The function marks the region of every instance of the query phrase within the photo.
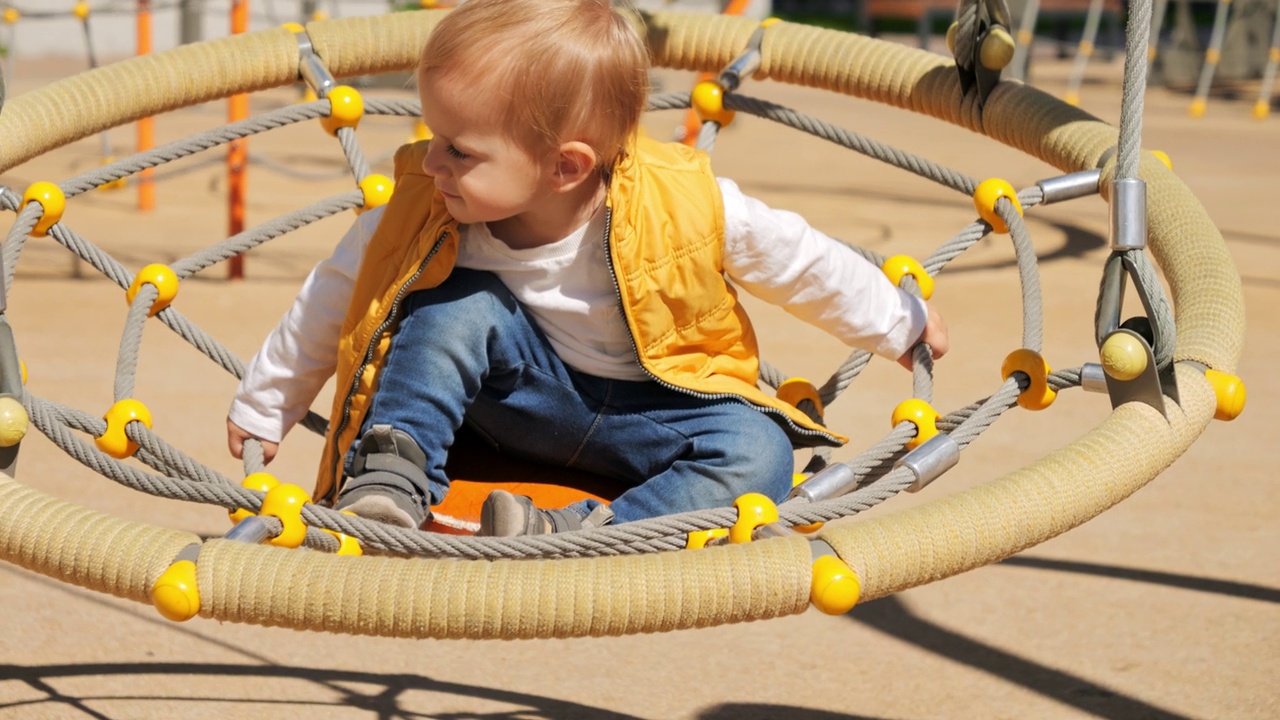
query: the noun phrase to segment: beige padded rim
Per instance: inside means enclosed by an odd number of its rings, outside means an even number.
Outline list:
[[[767,618],[802,612],[807,606],[810,559],[806,540],[796,536],[702,551],[556,561],[471,561],[335,556],[214,540],[203,543],[197,566],[203,617],[303,629],[409,637],[558,637],[653,632]],[[864,601],[993,563],[1087,521],[1146,484],[1185,451],[1213,417],[1215,397],[1200,372],[1185,364],[1177,369],[1182,406],[1168,406],[1169,421],[1144,404],[1123,405],[1087,435],[1031,465],[975,488],[875,520],[839,524],[821,533],[862,578]],[[781,23],[766,31],[759,78],[823,88],[912,110],[980,132],[1069,172],[1097,167],[1116,140],[1115,128],[1031,88],[1008,82],[996,88],[983,111],[961,97],[955,70],[940,56],[859,36]],[[0,171],[79,138],[149,115],[227,96],[295,82],[298,47],[290,31],[278,29],[186,46],[87,72],[11,100],[0,115]],[[194,535],[115,518],[38,493],[10,479],[0,479],[0,558],[60,580],[146,603],[151,585],[182,547],[200,540]],[[1154,159],[1144,158],[1142,176],[1148,181],[1150,248],[1168,281],[1178,320],[1176,358],[1234,373],[1244,335],[1241,285],[1220,235],[1185,185]],[[442,10],[311,23],[307,33],[332,73],[339,77],[410,69]],[[733,60],[756,26],[750,19],[654,12],[646,25],[655,66],[714,72]]]

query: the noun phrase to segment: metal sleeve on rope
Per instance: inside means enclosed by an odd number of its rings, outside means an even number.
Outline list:
[[[1138,250],[1145,248],[1147,236],[1146,201],[1146,184],[1142,179],[1128,178],[1114,181],[1110,209],[1110,241],[1112,250]]]
[[[1101,169],[1092,169],[1040,180],[1036,184],[1041,190],[1043,194],[1042,204],[1058,202],[1089,196],[1097,193],[1101,176]]]
[[[949,434],[938,434],[927,440],[899,460],[894,467],[907,467],[917,479],[907,488],[907,492],[918,492],[957,464],[960,456],[960,447]]]

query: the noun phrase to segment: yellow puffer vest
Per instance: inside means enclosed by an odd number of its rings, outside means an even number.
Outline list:
[[[609,219],[606,241],[619,297],[641,364],[658,382],[698,394],[740,396],[767,412],[782,414],[793,427],[793,437],[808,445],[842,443],[847,440],[816,424],[797,409],[758,390],[758,350],[754,332],[723,272],[724,215],[721,196],[706,155],[680,145],[641,139],[611,175],[607,204]],[[438,286],[453,270],[458,255],[459,229],[422,167],[428,143],[421,142],[401,147],[395,155],[395,191],[366,250],[340,337],[334,403],[314,493],[315,501],[331,503],[342,478],[342,456],[355,440],[376,387],[376,379],[399,319],[399,302],[412,291]]]

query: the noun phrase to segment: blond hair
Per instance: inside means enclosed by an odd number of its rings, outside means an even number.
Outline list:
[[[600,167],[607,170],[619,159],[638,127],[648,94],[648,56],[644,41],[627,19],[606,0],[467,0],[439,22],[424,48],[418,70],[419,83],[436,74],[475,88],[474,102],[492,103],[500,121],[521,145],[534,152],[548,151],[567,141],[585,141],[596,153]]]

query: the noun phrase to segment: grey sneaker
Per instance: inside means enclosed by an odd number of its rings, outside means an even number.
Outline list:
[[[426,460],[425,455],[408,434],[387,425],[374,425],[362,438],[351,468],[353,476],[346,480],[338,496],[335,509],[347,511],[364,518],[411,529],[418,529],[431,518],[427,496],[428,479],[423,469]]]
[[[484,502],[481,509],[480,529],[477,534],[483,536],[509,537],[527,535],[548,534],[600,527],[612,520],[613,513],[606,504],[598,506],[585,518],[568,509],[545,510],[537,508],[531,498],[521,495],[516,495],[504,490],[493,490]]]
[[[348,486],[339,497],[335,509],[341,511],[348,511],[362,518],[410,529],[419,529],[430,517],[430,512],[422,509],[420,503],[406,492],[380,484],[365,484],[352,487],[352,483],[362,478],[357,478],[348,482]]]

